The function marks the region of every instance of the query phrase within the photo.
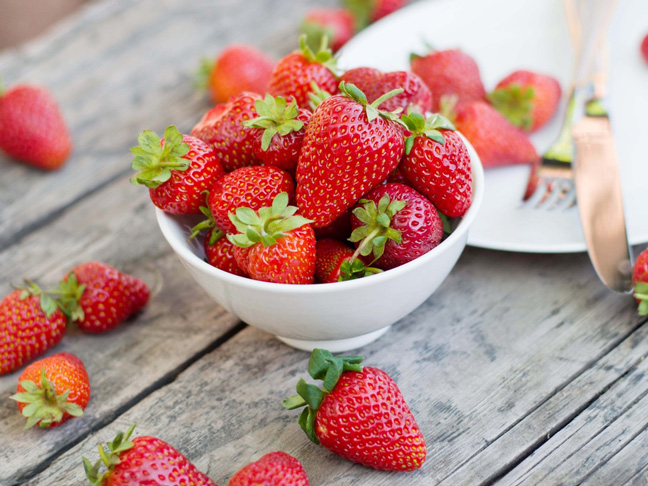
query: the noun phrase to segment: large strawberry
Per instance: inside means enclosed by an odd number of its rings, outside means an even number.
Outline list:
[[[66,317],[57,306],[56,302],[33,283],[29,281],[29,287],[15,290],[6,296],[0,303],[0,375],[12,372],[26,363],[41,355],[54,346],[62,339],[67,323]]]
[[[544,126],[557,110],[561,97],[561,88],[557,80],[550,76],[523,70],[519,70],[512,73],[500,81],[493,92],[488,94],[488,99],[495,109],[501,113],[514,125],[526,131],[533,132]]]
[[[455,96],[459,104],[475,100],[484,100],[487,96],[480,75],[478,66],[472,57],[458,49],[451,50],[433,51],[424,56],[412,54],[410,61],[412,71],[424,81],[431,91],[433,100],[432,112],[440,112],[443,100]]]
[[[41,86],[17,85],[5,91],[0,82],[0,150],[6,153],[10,157],[41,169],[52,170],[59,168],[67,159],[72,149],[72,144],[69,132],[55,99],[47,89]]]
[[[449,121],[440,115],[433,115],[426,120],[417,112],[401,117],[412,133],[406,140],[404,156],[399,168],[412,187],[427,197],[440,212],[451,218],[462,216],[469,208],[472,197],[472,180],[471,163],[466,146]]]
[[[278,451],[266,454],[258,460],[249,464],[237,472],[231,479],[227,486],[309,486],[309,480],[302,466],[298,460],[285,452]]]
[[[20,376],[17,387],[17,393],[9,398],[16,401],[20,412],[28,419],[24,429],[27,429],[37,424],[42,428],[55,427],[62,424],[72,417],[81,417],[90,399],[90,385],[88,375],[84,365],[78,357],[69,353],[58,353],[33,363],[26,368]]]
[[[341,8],[318,8],[308,11],[302,23],[301,30],[307,37],[307,43],[311,49],[316,50],[322,43],[324,38],[327,38],[333,52],[337,51],[347,42],[351,39],[354,34],[355,28],[355,21],[354,17],[348,10]]]
[[[363,358],[359,356],[334,357],[326,350],[314,349],[309,361],[308,372],[313,379],[324,380],[321,390],[314,385],[308,384],[301,378],[297,385],[297,395],[285,399],[282,405],[289,410],[306,406],[299,419],[299,423],[313,443],[320,444],[335,454],[347,459],[376,469],[394,471],[410,471],[421,467],[426,458],[426,447],[424,439],[408,406],[394,381],[381,369],[360,366]]]
[[[301,49],[282,58],[276,66],[272,74],[268,91],[272,96],[282,96],[286,98],[294,97],[299,106],[308,106],[309,94],[312,90],[312,83],[316,84],[321,89],[330,93],[336,92],[338,83],[336,72],[336,61],[330,49],[323,43],[318,52],[314,53],[306,44],[306,36],[302,35],[300,42]]]
[[[234,44],[225,48],[214,61],[204,60],[199,73],[199,84],[209,89],[212,100],[216,103],[225,103],[232,97],[247,91],[258,93],[266,93],[269,82],[270,75],[274,67],[274,61],[261,51],[253,46],[238,44]]]
[[[379,186],[364,196],[353,211],[352,225],[354,230],[349,239],[357,245],[361,256],[373,256],[375,266],[384,270],[394,268],[422,256],[440,243],[443,236],[443,224],[434,206],[427,198],[408,186],[397,183],[389,183]]]
[[[520,129],[514,126],[502,115],[486,102],[476,101],[459,106],[454,121],[456,128],[465,136],[475,149],[484,167],[487,168],[513,164],[535,164],[538,160],[537,152],[525,133]]]
[[[142,280],[121,272],[103,262],[87,262],[73,268],[60,283],[57,293],[64,311],[70,316],[70,320],[75,323],[82,331],[90,333],[102,333],[115,327],[132,315],[138,312],[147,304],[150,292],[148,287]]]
[[[235,235],[228,235],[228,239],[235,244],[234,255],[239,266],[253,279],[276,283],[303,284],[313,283],[316,257],[316,240],[309,220],[295,214],[298,208],[288,205],[289,198],[287,193],[283,192],[275,197],[271,206],[259,209],[258,213],[249,208],[240,207],[229,217],[239,233]]]
[[[340,82],[341,95],[330,96],[318,106],[308,125],[303,143],[296,174],[297,186],[296,196],[301,215],[312,220],[315,228],[328,226],[351,206],[364,194],[384,180],[398,164],[404,149],[402,127],[397,124],[397,116],[392,113],[379,111],[377,107],[389,97],[400,94],[401,90],[395,90],[382,96],[370,104],[364,94],[354,86]]]
[[[413,73],[406,71],[397,71],[384,73],[377,69],[366,67],[361,67],[346,71],[340,79],[348,84],[353,84],[365,94],[369,102],[373,102],[383,94],[397,88],[403,88],[403,92],[385,101],[380,107],[383,111],[394,111],[400,108],[404,111],[411,109],[424,114],[432,108],[432,94],[420,77]]]
[[[273,166],[255,166],[240,168],[228,174],[216,182],[210,191],[208,201],[209,209],[214,218],[217,227],[226,233],[235,233],[236,229],[228,216],[240,207],[247,207],[255,211],[265,206],[270,206],[273,200],[279,193],[286,192],[290,200],[294,200],[294,185],[290,175],[286,172]]]
[[[298,161],[306,126],[311,118],[312,112],[303,108],[299,108],[293,98],[289,105],[284,97],[276,97],[266,94],[265,99],[256,101],[255,107],[259,116],[245,122],[245,126],[254,130],[254,152],[257,158],[265,165],[272,165],[294,173]]]
[[[634,295],[639,305],[638,313],[643,316],[648,315],[648,248],[639,255],[634,264],[633,272]]]
[[[135,424],[124,434],[120,431],[113,441],[100,446],[100,459],[93,465],[86,457],[82,458],[86,474],[92,486],[133,486],[137,485],[166,486],[217,486],[214,482],[196,468],[183,454],[166,442],[158,438],[147,436],[140,436],[130,440]]]
[[[141,184],[148,187],[151,199],[158,208],[173,214],[188,214],[199,213],[199,207],[202,201],[202,191],[209,189],[215,180],[225,174],[212,148],[202,141],[194,137],[180,134],[175,126],[169,126],[165,131],[165,138],[161,140],[153,131],[145,130],[138,137],[139,146],[132,148],[131,153],[135,156],[132,162],[132,168],[139,172],[130,179],[133,184]]]
[[[246,121],[256,117],[255,101],[261,99],[261,95],[251,92],[243,92],[229,100],[224,108],[218,107],[213,109],[206,113],[198,124],[191,130],[191,135],[202,140],[211,146],[226,172],[230,172],[240,167],[258,165],[259,161],[255,157],[253,147],[253,132],[242,124]]]

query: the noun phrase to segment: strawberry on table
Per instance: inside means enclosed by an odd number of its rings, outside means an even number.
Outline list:
[[[343,4],[352,12],[356,20],[356,26],[357,30],[363,29],[372,23],[392,13],[406,5],[409,0],[343,0]]]
[[[235,214],[231,214],[230,219],[240,233],[227,236],[230,241],[236,245],[234,252],[237,263],[253,279],[276,283],[299,284],[312,284],[314,278],[316,254],[316,240],[309,220],[296,214],[297,208],[293,206],[288,206],[289,198],[287,193],[283,192],[275,196],[271,206],[261,208],[256,212],[250,208],[244,207],[237,208]]]
[[[214,61],[204,60],[199,73],[199,84],[209,89],[212,100],[216,103],[225,103],[232,97],[240,94],[245,91],[260,93],[266,93],[274,65],[274,61],[264,53],[255,47],[242,44],[234,44],[225,48]]]
[[[28,366],[19,377],[17,388],[17,393],[9,398],[16,401],[20,411],[27,419],[25,430],[37,424],[43,428],[51,428],[62,424],[72,417],[81,417],[90,399],[90,385],[88,375],[84,365],[78,357],[69,353],[58,353],[35,362]]]
[[[49,170],[57,169],[63,165],[72,150],[72,142],[67,126],[56,101],[52,95],[45,87],[22,84],[13,87],[5,91],[0,81],[0,150],[10,157],[40,169]]]
[[[316,246],[316,254],[315,275],[318,282],[325,283],[331,283],[341,281],[351,280],[379,273],[381,269],[367,267],[355,252],[345,244],[335,239],[326,238],[317,241]]]
[[[53,299],[46,294],[33,282],[28,282],[29,286],[12,291],[0,303],[0,375],[10,373],[39,356],[60,342],[66,329],[67,319]]]
[[[258,460],[249,464],[237,472],[231,479],[227,486],[309,486],[309,480],[302,466],[298,460],[285,452],[278,451],[266,454]]]
[[[207,112],[201,120],[191,131],[191,135],[203,141],[212,147],[217,157],[226,172],[230,172],[238,168],[246,166],[258,165],[259,161],[254,154],[253,132],[242,124],[246,121],[256,117],[255,101],[262,99],[261,95],[251,92],[244,92],[229,99],[224,108],[219,106]]]
[[[472,198],[472,178],[471,163],[466,146],[449,121],[440,115],[433,115],[426,120],[423,116],[417,113],[411,113],[402,117],[408,128],[412,133],[405,142],[405,155],[398,167],[411,186],[428,198],[440,212],[451,218],[463,216],[470,206]]]
[[[403,91],[398,89],[384,95],[369,104],[366,97],[357,87],[340,82],[341,94],[326,98],[316,109],[307,127],[296,173],[297,187],[296,192],[297,204],[303,216],[312,220],[314,228],[326,227],[357,202],[360,197],[385,179],[398,164],[404,150],[403,133],[396,114],[377,109],[382,102]]]
[[[557,80],[550,76],[523,70],[519,70],[510,74],[498,83],[495,90],[488,94],[488,99],[493,107],[501,113],[514,125],[526,131],[533,132],[545,125],[557,111],[561,97],[561,88]]]
[[[92,486],[129,486],[134,485],[169,486],[217,486],[214,482],[201,472],[180,452],[163,440],[149,436],[141,436],[130,439],[136,425],[132,425],[126,433],[119,432],[113,441],[99,445],[101,458],[93,465],[87,458],[83,457],[84,470]]]
[[[150,294],[148,286],[140,279],[121,272],[103,262],[87,262],[73,268],[59,284],[59,289],[53,293],[58,294],[62,308],[73,322],[84,332],[93,333],[102,333],[115,327],[132,315],[138,312],[147,304]]]
[[[148,187],[151,199],[158,208],[173,214],[189,214],[198,213],[202,199],[201,192],[210,188],[214,180],[225,174],[212,148],[202,141],[194,137],[180,134],[175,126],[169,126],[165,131],[165,138],[161,140],[153,131],[145,130],[138,137],[139,146],[132,148],[131,153],[135,156],[132,163],[132,168],[139,172],[130,179],[133,184],[140,184]]]
[[[353,37],[355,20],[353,15],[347,10],[342,8],[319,8],[310,10],[305,17],[302,23],[301,30],[307,37],[307,44],[312,50],[316,50],[322,43],[324,38],[327,38],[334,53]]]
[[[643,316],[648,316],[648,249],[645,249],[638,257],[634,264],[633,271],[633,275],[634,295],[639,305],[638,313]]]
[[[306,406],[299,419],[299,424],[313,442],[346,459],[377,469],[391,471],[411,471],[421,467],[426,457],[426,447],[424,439],[409,408],[395,382],[381,369],[361,366],[363,358],[359,356],[345,356],[335,357],[328,351],[316,348],[310,356],[308,371],[312,379],[323,380],[322,390],[300,378],[297,387],[297,395],[284,399],[283,406],[289,410]]]
[[[640,48],[641,53],[645,62],[648,63],[648,33],[643,39]]]

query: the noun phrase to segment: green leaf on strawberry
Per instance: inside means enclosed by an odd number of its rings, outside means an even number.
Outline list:
[[[257,128],[264,130],[261,142],[262,151],[267,151],[274,136],[277,132],[280,136],[285,136],[292,132],[297,132],[303,128],[304,123],[296,118],[300,112],[294,97],[289,105],[284,97],[278,96],[276,98],[266,93],[264,100],[256,100],[255,105],[256,111],[261,116],[243,122],[244,127]]]
[[[391,112],[380,110],[378,108],[383,102],[404,92],[404,88],[398,88],[385,93],[371,103],[369,103],[365,94],[353,84],[341,81],[339,87],[341,94],[361,104],[365,109],[368,121],[371,122],[380,116],[381,117],[393,121],[399,121],[398,110]]]
[[[637,282],[634,287],[634,296],[639,302],[638,313],[642,316],[648,316],[648,283],[644,282]]]
[[[493,107],[503,115],[514,125],[525,130],[530,130],[533,124],[533,119],[532,112],[535,99],[535,91],[533,87],[529,86],[522,86],[517,83],[513,83],[508,86],[497,88],[486,96]]]
[[[445,144],[445,139],[443,135],[439,130],[455,130],[454,125],[446,118],[439,114],[433,114],[427,119],[422,115],[416,112],[411,112],[401,116],[401,120],[412,134],[405,139],[405,154],[409,155],[412,149],[415,139],[419,136],[424,136],[443,145]]]

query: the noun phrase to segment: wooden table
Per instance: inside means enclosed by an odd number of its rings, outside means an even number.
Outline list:
[[[18,372],[0,379],[0,484],[59,485],[85,484],[80,456],[96,457],[96,445],[137,421],[137,433],[159,436],[178,448],[220,485],[225,485],[236,469],[270,451],[283,450],[301,459],[313,485],[385,485],[580,484],[597,485],[646,484],[648,471],[648,329],[629,298],[612,294],[598,281],[585,255],[523,255],[468,248],[447,280],[423,306],[394,326],[386,336],[361,350],[368,364],[381,367],[394,377],[407,399],[426,438],[429,456],[421,471],[389,475],[346,462],[311,444],[296,424],[297,413],[283,411],[280,399],[293,393],[298,376],[304,376],[308,354],[287,347],[269,335],[241,323],[209,300],[184,270],[159,232],[147,191],[129,184],[130,158],[128,151],[144,127],[160,133],[171,122],[187,132],[210,106],[206,96],[193,90],[190,77],[200,55],[214,54],[233,41],[253,43],[278,58],[294,48],[298,21],[309,7],[335,1],[223,0],[113,0],[93,3],[33,43],[0,56],[0,70],[8,85],[24,80],[49,85],[63,107],[75,140],[75,153],[62,170],[45,174],[0,157],[0,290],[4,296],[24,275],[51,286],[75,264],[99,259],[136,274],[159,269],[164,286],[140,317],[105,335],[89,336],[72,329],[55,351],[75,352],[86,364],[92,382],[92,397],[84,418],[72,420],[58,429],[21,431],[24,423],[9,396],[15,388]]]

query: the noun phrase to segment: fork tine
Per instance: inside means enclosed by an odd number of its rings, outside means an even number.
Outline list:
[[[575,186],[572,181],[565,181],[569,183],[569,189],[565,192],[564,196],[559,203],[557,203],[554,209],[559,211],[563,211],[575,206],[576,204],[576,190]]]
[[[522,207],[531,208],[536,208],[545,197],[550,190],[551,181],[543,178],[539,178],[534,192],[523,202]]]

